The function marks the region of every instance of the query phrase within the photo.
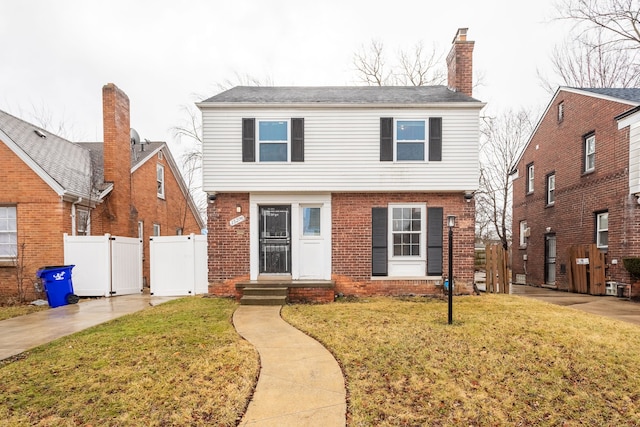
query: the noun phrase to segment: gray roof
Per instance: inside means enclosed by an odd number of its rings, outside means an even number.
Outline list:
[[[343,86],[321,87],[256,87],[240,86],[230,89],[203,101],[203,103],[244,103],[267,104],[340,104],[350,105],[367,104],[419,104],[461,102],[481,102],[462,93],[453,91],[445,86],[437,85],[435,86],[409,86],[405,87],[391,86]]]
[[[43,129],[0,110],[0,129],[29,157],[37,164],[55,181],[66,191],[81,197],[90,197],[91,183],[88,178],[91,170],[91,160],[89,151],[84,148],[65,139],[57,136]]]
[[[597,94],[611,97],[633,102],[640,103],[640,88],[574,88],[584,91],[591,92]]]

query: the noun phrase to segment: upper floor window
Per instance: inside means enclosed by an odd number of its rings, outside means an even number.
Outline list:
[[[0,258],[15,258],[17,255],[17,227],[16,206],[0,206]]]
[[[528,234],[529,234],[529,230],[527,226],[527,222],[528,221],[524,220],[519,222],[519,246],[522,247],[526,247]]]
[[[160,164],[157,164],[157,197],[164,199],[165,197],[164,175],[164,166]]]
[[[558,104],[558,112],[557,110],[558,115],[557,120],[558,118],[558,122],[562,122],[564,118],[564,101],[563,101]]]
[[[273,120],[259,120],[257,136],[258,142],[258,157],[260,162],[270,162],[275,161],[280,162],[284,162],[288,161],[289,143],[289,122],[284,120],[275,121]]]
[[[598,248],[608,248],[608,212],[602,212],[596,214],[596,244]]]
[[[531,163],[526,167],[526,192],[531,194],[534,190],[534,165],[535,164]]]
[[[584,138],[584,172],[589,172],[595,170],[595,159],[596,143],[595,136],[596,135],[592,134]]]
[[[380,161],[442,161],[442,143],[442,117],[430,117],[426,119],[395,119],[391,117],[380,117]]]
[[[547,185],[546,200],[547,205],[553,205],[555,201],[555,173],[550,173],[547,177],[546,181]]]
[[[396,120],[395,143],[396,160],[401,161],[425,161],[426,129],[425,120]]]

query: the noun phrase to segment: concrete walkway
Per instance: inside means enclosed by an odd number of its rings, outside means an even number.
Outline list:
[[[566,292],[548,288],[528,286],[526,285],[511,285],[511,294],[532,298],[558,305],[569,307],[586,312],[632,323],[640,325],[640,303],[630,301],[627,299],[619,298],[612,296],[596,296]]]
[[[255,346],[260,356],[261,370],[257,386],[246,413],[239,426],[318,426],[327,427],[338,426],[343,427],[346,423],[346,394],[344,380],[340,367],[331,354],[318,342],[286,323],[280,316],[280,306],[248,306],[242,305],[234,312],[233,321],[237,332]]]
[[[111,320],[175,298],[169,297],[157,297],[146,295],[125,295],[109,298],[104,298],[89,300],[84,300],[77,304],[62,306],[0,321],[0,361],[56,339]]]

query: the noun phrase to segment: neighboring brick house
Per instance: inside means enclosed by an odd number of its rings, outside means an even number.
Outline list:
[[[526,284],[555,286],[560,289],[571,289],[569,282],[569,248],[573,245],[596,244],[600,251],[606,253],[606,281],[630,284],[630,278],[622,263],[622,257],[640,256],[640,208],[637,199],[640,194],[640,162],[638,148],[631,150],[629,140],[629,124],[622,126],[620,121],[631,108],[640,105],[640,89],[593,89],[560,87],[554,95],[527,144],[514,170],[513,191],[513,244],[512,257],[514,281]]]
[[[472,97],[472,54],[474,42],[466,40],[466,28],[457,32],[449,57],[449,86],[406,87],[236,87],[197,104],[203,113],[204,189],[209,196],[208,225],[210,293],[239,296],[244,286],[278,283],[289,287],[289,298],[333,301],[334,292],[349,295],[370,295],[433,294],[441,291],[447,264],[447,216],[456,215],[454,269],[456,292],[467,293],[473,289],[475,205],[472,194],[478,187],[479,112],[485,105]]]
[[[17,295],[19,275],[23,277],[23,284],[29,296],[33,296],[33,285],[37,269],[50,265],[62,265],[64,257],[63,233],[74,235],[101,235],[107,233],[118,236],[143,237],[145,258],[143,271],[144,277],[149,278],[148,249],[148,237],[157,234],[165,235],[199,233],[204,226],[168,148],[164,142],[153,142],[143,145],[131,145],[129,101],[125,93],[111,83],[103,87],[104,143],[74,143],[0,110],[0,226],[0,297],[11,297]]]

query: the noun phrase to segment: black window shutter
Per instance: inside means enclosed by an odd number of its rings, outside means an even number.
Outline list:
[[[304,118],[292,118],[291,121],[292,130],[291,135],[292,135],[291,158],[292,162],[304,162]]]
[[[387,208],[373,207],[372,210],[372,276],[387,276],[388,273],[387,264],[388,255],[387,257],[387,214],[388,216]]]
[[[442,117],[430,117],[429,120],[429,161],[442,161]]]
[[[255,118],[242,118],[242,162],[255,162]]]
[[[427,208],[427,275],[442,275],[443,249],[443,208],[439,207]]]
[[[380,118],[380,161],[393,161],[393,118]]]

